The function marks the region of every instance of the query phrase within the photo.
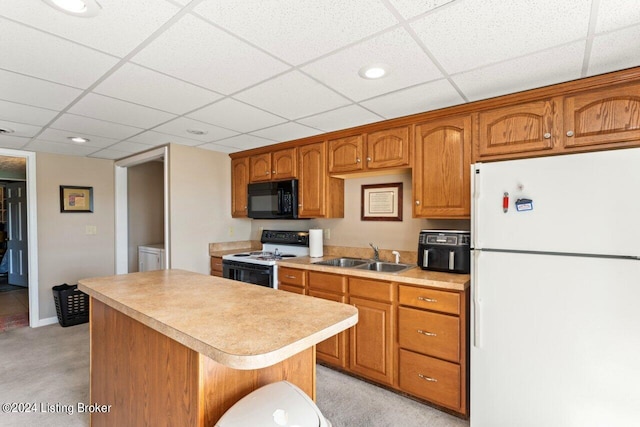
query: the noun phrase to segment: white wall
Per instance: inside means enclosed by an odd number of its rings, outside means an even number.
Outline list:
[[[90,277],[112,275],[115,269],[114,190],[114,171],[113,161],[109,160],[41,153],[36,153],[38,256],[39,283],[29,285],[38,287],[39,309],[40,320],[55,317],[56,313],[53,300],[52,287],[63,283],[76,284],[79,279]],[[60,213],[59,185],[92,186],[94,193],[94,213]],[[95,226],[98,234],[86,235],[86,226]]]
[[[231,214],[231,161],[228,154],[174,144],[169,146],[169,171],[170,183],[169,188],[171,251],[171,267],[206,274],[210,273],[209,243],[242,240],[246,240],[251,233],[251,221],[246,219],[232,219]]]
[[[439,229],[459,229],[468,230],[470,226],[469,220],[436,220],[416,219],[412,218],[412,207],[413,195],[410,171],[400,174],[345,179],[345,193],[344,218],[336,219],[290,220],[283,221],[277,220],[253,220],[252,227],[251,239],[259,239],[261,227],[265,229],[304,230],[311,228],[317,228],[330,229],[330,239],[324,241],[324,245],[352,247],[368,247],[369,241],[383,249],[417,251],[419,230],[428,228]],[[394,183],[403,182],[403,221],[361,221],[361,185]]]

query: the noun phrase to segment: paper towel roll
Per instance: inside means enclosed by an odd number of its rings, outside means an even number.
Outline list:
[[[319,257],[323,257],[323,229],[309,229],[309,245],[310,257],[314,258]]]

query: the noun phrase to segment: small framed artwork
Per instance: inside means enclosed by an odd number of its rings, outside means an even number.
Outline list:
[[[93,212],[93,187],[72,186],[60,185],[60,212]]]
[[[361,221],[402,221],[402,183],[390,183],[388,184],[362,185],[361,206]]]

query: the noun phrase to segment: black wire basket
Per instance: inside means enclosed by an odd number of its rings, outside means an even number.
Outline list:
[[[53,287],[53,292],[57,315],[59,322],[62,327],[66,327],[89,322],[89,296],[77,289],[77,285],[68,285],[67,283]]]

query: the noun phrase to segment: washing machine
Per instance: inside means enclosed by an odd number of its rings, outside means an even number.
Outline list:
[[[243,398],[230,408],[217,422],[216,427],[331,427],[331,423],[324,417],[314,402],[298,387],[287,381],[281,381],[267,385],[255,390]]]

